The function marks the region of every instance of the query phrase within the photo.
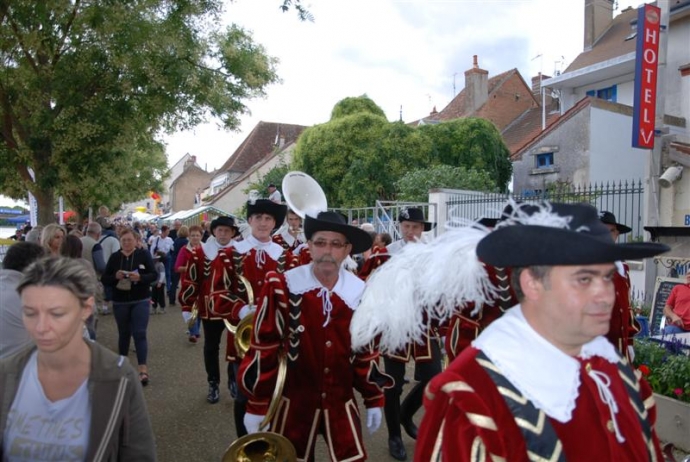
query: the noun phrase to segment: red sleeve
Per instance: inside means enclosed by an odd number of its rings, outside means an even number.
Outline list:
[[[248,398],[247,412],[259,415],[266,415],[276,383],[278,368],[278,355],[286,334],[282,326],[287,326],[287,308],[289,304],[287,298],[288,291],[283,276],[273,272],[268,272],[263,289],[257,301],[257,310],[255,314],[250,348],[240,364],[238,381],[242,391]]]
[[[190,259],[191,253],[189,249],[184,246],[179,252],[177,256],[176,260],[174,264],[174,271],[177,273],[180,267],[185,267]]]
[[[203,268],[205,256],[200,246],[190,252],[189,259],[190,264],[189,264],[182,280],[179,300],[183,306],[192,306],[196,301],[198,299],[204,272]]]
[[[379,351],[373,348],[373,342],[366,349],[354,354],[352,359],[354,378],[354,387],[362,396],[366,408],[384,407],[384,390],[393,387],[394,383],[393,378],[382,372],[379,366]]]
[[[674,286],[665,304],[671,306],[672,309],[673,307],[674,309],[678,290],[679,292],[679,286]]]

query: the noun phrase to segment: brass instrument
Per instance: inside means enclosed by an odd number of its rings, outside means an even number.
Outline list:
[[[224,321],[226,327],[234,336],[234,342],[238,357],[243,359],[250,346],[252,330],[253,330],[254,314],[249,314],[242,319],[235,327],[226,318]],[[251,284],[247,278],[241,275],[238,275],[238,279],[245,287],[247,294],[248,305],[253,305],[255,302],[253,290]]]
[[[297,457],[295,449],[291,442],[283,436],[275,433],[267,432],[260,432],[243,436],[232,443],[226,451],[222,459],[223,462],[297,462]]]

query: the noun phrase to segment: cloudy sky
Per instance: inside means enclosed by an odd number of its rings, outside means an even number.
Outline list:
[[[478,55],[480,67],[489,71],[489,77],[517,67],[527,82],[540,71],[551,76],[556,69],[564,69],[582,51],[583,35],[584,0],[310,0],[305,1],[315,18],[314,22],[300,22],[294,12],[282,13],[279,9],[280,0],[236,0],[228,4],[225,19],[253,31],[254,39],[265,47],[269,55],[279,58],[278,73],[283,82],[269,87],[266,98],[248,102],[252,115],[243,117],[240,132],[225,132],[214,122],[164,138],[171,166],[186,153],[195,154],[200,165],[210,170],[220,167],[259,121],[312,125],[327,122],[334,104],[345,97],[367,95],[383,109],[390,121],[401,118],[405,121],[416,120],[428,114],[434,106],[440,111],[464,86],[464,71],[472,67],[472,55]],[[616,14],[629,6],[638,7],[640,0],[618,0]]]
[[[224,19],[227,24],[233,22],[253,32],[254,40],[265,47],[268,54],[279,59],[278,72],[282,82],[268,88],[266,98],[248,101],[251,115],[243,117],[240,132],[226,132],[214,120],[193,130],[164,136],[170,166],[188,152],[196,156],[201,167],[212,170],[221,166],[259,121],[312,125],[327,122],[334,105],[343,98],[366,94],[384,110],[389,120],[399,120],[412,121],[427,115],[434,106],[440,111],[464,86],[464,72],[472,67],[472,55],[478,55],[479,66],[489,72],[489,77],[517,67],[527,82],[540,71],[551,76],[556,69],[564,69],[582,51],[583,35],[584,0],[305,0],[315,18],[314,22],[300,22],[294,12],[282,13],[279,8],[282,0],[228,0]],[[623,9],[641,4],[641,0],[617,0],[616,14]],[[0,206],[9,202],[0,196]]]

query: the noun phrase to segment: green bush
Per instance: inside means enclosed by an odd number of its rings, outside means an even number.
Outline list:
[[[689,348],[679,340],[674,338],[670,340],[660,340],[648,339],[636,340],[634,346],[635,354],[634,365],[642,374],[649,383],[655,393],[686,402],[690,402],[690,357],[687,353]]]

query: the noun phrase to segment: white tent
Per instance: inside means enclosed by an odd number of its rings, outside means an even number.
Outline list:
[[[152,221],[158,219],[157,215],[150,214],[143,212],[142,212],[137,211],[132,213],[132,219],[138,221],[143,222]]]

